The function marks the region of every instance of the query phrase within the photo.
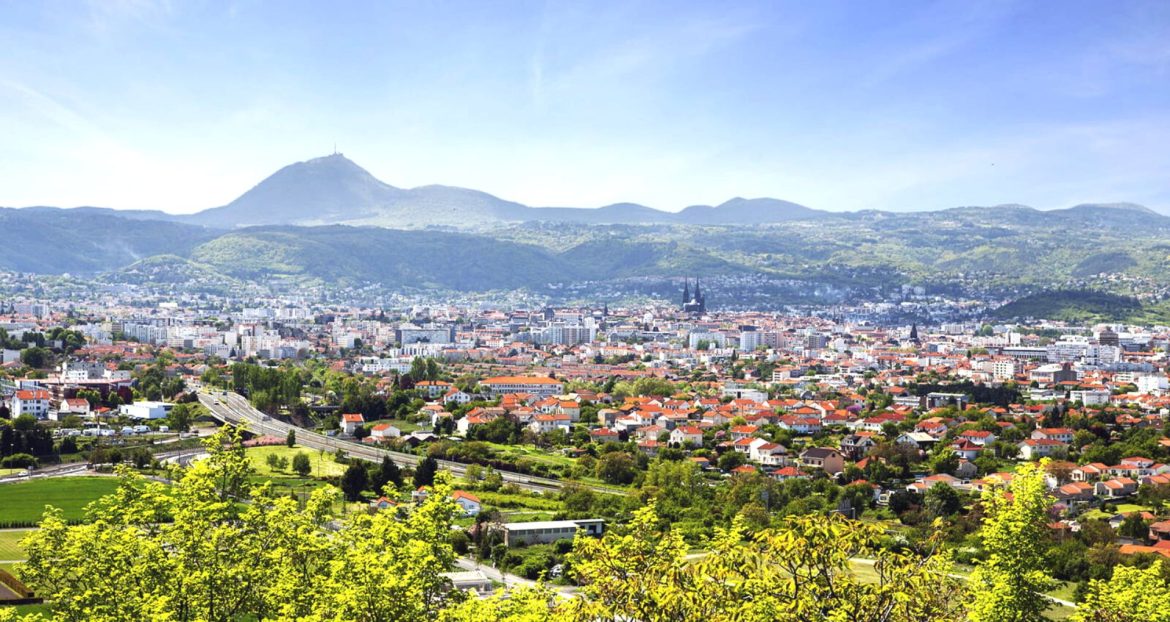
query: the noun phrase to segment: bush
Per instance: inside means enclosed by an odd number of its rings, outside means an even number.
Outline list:
[[[0,468],[35,468],[39,463],[36,457],[26,453],[17,453],[6,457],[0,460]]]

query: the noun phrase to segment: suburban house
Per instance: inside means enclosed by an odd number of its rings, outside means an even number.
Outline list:
[[[1058,487],[1054,492],[1055,497],[1060,500],[1068,502],[1077,501],[1085,502],[1092,501],[1095,497],[1094,485],[1081,481],[1079,482],[1074,482]]]
[[[452,497],[462,510],[464,516],[473,517],[479,514],[482,508],[481,501],[475,496],[469,493],[462,491],[456,491],[452,493]]]
[[[1062,455],[1067,452],[1068,444],[1057,440],[1045,438],[1032,438],[1019,442],[1020,457],[1026,460],[1030,460],[1059,454]]]
[[[58,411],[60,416],[75,415],[86,416],[90,414],[91,408],[89,403],[86,399],[74,398],[70,398],[61,401]]]
[[[823,470],[827,473],[832,474],[841,473],[844,469],[844,457],[839,450],[831,448],[815,447],[806,450],[800,454],[799,459],[802,466],[808,468],[815,468]]]
[[[1136,481],[1129,478],[1117,478],[1096,483],[1094,490],[1096,495],[1100,497],[1113,498],[1124,497],[1132,494],[1136,492],[1138,486]]]
[[[371,429],[371,438],[380,439],[396,438],[401,436],[401,430],[389,423],[383,423],[375,425]]]
[[[1091,463],[1074,468],[1070,474],[1070,479],[1075,482],[1092,482],[1097,481],[1103,478],[1107,472],[1109,467],[1102,463]]]
[[[857,460],[862,458],[866,455],[877,445],[872,432],[861,432],[844,436],[840,442],[841,451],[852,460]]]
[[[683,446],[701,446],[703,442],[703,430],[695,426],[680,426],[671,431],[670,436],[670,442]]]
[[[781,444],[768,442],[763,439],[753,439],[749,451],[749,458],[765,466],[784,466],[788,463],[787,456],[787,449]]]
[[[599,443],[612,442],[620,442],[620,433],[608,428],[603,427],[589,431],[592,440]]]
[[[397,507],[398,503],[384,496],[370,502],[370,508],[376,510],[384,510]]]
[[[452,403],[460,405],[469,403],[472,399],[471,395],[455,388],[453,388],[443,395],[443,404],[450,404]]]
[[[1031,435],[1031,439],[1039,439],[1059,441],[1064,444],[1071,444],[1073,440],[1075,432],[1071,428],[1063,427],[1058,428],[1039,428],[1033,431]]]
[[[529,427],[533,432],[544,434],[552,432],[558,429],[568,432],[571,428],[571,420],[568,415],[554,414],[536,415]]]
[[[350,413],[348,414],[342,414],[341,421],[341,430],[343,434],[349,435],[353,435],[355,430],[365,424],[364,416],[359,413]]]

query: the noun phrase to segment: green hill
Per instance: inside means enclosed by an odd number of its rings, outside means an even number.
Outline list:
[[[1093,290],[1061,290],[1043,292],[1024,297],[999,308],[993,313],[994,317],[1002,319],[1019,319],[1030,318],[1060,320],[1074,322],[1117,321],[1126,320],[1142,314],[1143,306],[1137,299]]]

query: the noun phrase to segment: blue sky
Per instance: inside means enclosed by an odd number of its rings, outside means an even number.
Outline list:
[[[436,183],[471,187],[532,205],[595,206],[626,200],[674,211],[691,204],[716,204],[734,196],[771,196],[830,210],[882,209],[909,210],[1018,202],[1048,209],[1083,202],[1133,201],[1170,212],[1170,2],[823,1],[777,2],[320,2],[81,0],[35,2],[0,1],[0,205],[93,205],[188,212],[228,202],[283,165],[340,150],[387,183],[405,187]]]

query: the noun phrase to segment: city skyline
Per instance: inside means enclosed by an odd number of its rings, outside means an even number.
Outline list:
[[[339,150],[387,183],[402,187],[442,184],[473,188],[528,205],[590,207],[629,201],[668,211],[740,197],[770,196],[826,210],[930,210],[956,206],[1022,203],[1046,210],[1080,203],[1130,201],[1166,212],[1170,198],[1162,173],[1170,167],[1168,101],[1170,17],[1160,3],[1065,3],[1058,14],[1028,3],[934,4],[738,4],[732,7],[653,3],[574,5],[523,3],[489,9],[471,4],[278,7],[260,4],[178,5],[142,1],[72,5],[9,4],[0,9],[0,30],[16,52],[0,61],[0,123],[8,148],[0,153],[1,205],[92,205],[188,213],[225,204],[283,165]]]

